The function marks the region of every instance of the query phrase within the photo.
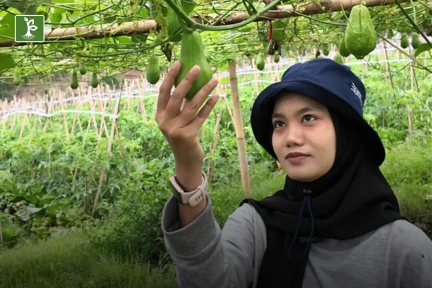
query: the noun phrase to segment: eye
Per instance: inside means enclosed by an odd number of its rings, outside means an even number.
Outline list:
[[[303,118],[304,121],[305,119],[305,122],[310,122],[316,119],[316,117],[312,115],[308,114],[309,115],[305,115]]]
[[[273,127],[276,128],[282,127],[277,125],[283,125],[283,122],[281,121],[274,121],[273,123]]]

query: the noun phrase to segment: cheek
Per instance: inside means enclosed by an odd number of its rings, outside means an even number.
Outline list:
[[[335,159],[336,153],[336,137],[334,133],[335,132],[331,133],[327,133],[326,136],[321,139],[321,154],[326,156],[322,159],[327,163],[329,163],[329,165],[332,165]]]
[[[281,153],[279,152],[280,150],[280,141],[277,136],[276,138],[273,133],[272,140],[272,145],[273,149],[277,156],[280,156],[277,154]]]

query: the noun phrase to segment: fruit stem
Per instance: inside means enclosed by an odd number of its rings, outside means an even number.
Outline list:
[[[217,26],[205,25],[197,23],[193,20],[187,15],[171,0],[164,0],[176,13],[185,23],[186,28],[188,25],[190,29],[200,29],[206,31],[220,31],[237,29],[237,28],[245,26],[259,18],[263,14],[270,10],[275,6],[282,0],[273,0],[270,4],[247,19],[239,23],[229,25]]]

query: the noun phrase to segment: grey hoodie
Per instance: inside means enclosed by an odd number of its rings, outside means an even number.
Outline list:
[[[264,222],[256,210],[250,204],[245,204],[235,210],[228,218],[222,230],[214,218],[211,199],[207,195],[207,208],[188,226],[179,229],[178,207],[177,200],[171,196],[164,208],[162,218],[162,229],[167,250],[176,266],[178,287],[187,288],[255,288],[260,270],[260,264],[266,248],[266,231]],[[326,239],[323,242],[312,244],[302,287],[311,288],[413,288],[432,288],[432,242],[423,231],[405,220],[398,220],[359,237],[348,240]]]

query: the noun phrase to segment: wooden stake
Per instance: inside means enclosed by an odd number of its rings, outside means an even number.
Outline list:
[[[37,125],[39,121],[37,120],[40,120],[39,116],[35,115],[34,117],[34,121],[33,126],[30,130],[29,143],[28,141],[29,145],[30,145],[32,141],[33,133],[34,135],[36,131],[37,133],[37,129],[38,125]]]
[[[98,142],[100,142],[103,133],[105,128],[105,131],[107,138],[108,136],[109,135],[107,126],[105,122],[105,117],[104,115],[106,110],[105,110],[107,103],[107,101],[102,102],[101,98],[100,97],[97,99],[98,105],[98,109],[101,114],[102,112],[101,119],[99,129]],[[100,86],[98,86],[99,92],[100,95],[101,93]]]
[[[28,126],[30,131],[31,129],[31,127],[29,117],[27,113],[24,113],[20,122],[21,122],[21,129],[20,133],[19,138],[23,138],[22,137],[24,133],[25,126]]]
[[[82,105],[81,101],[82,95],[80,92],[78,99],[77,97],[77,101],[75,103],[76,106],[75,106],[77,110],[81,110]],[[77,119],[80,130],[80,133],[83,133],[82,122],[81,124],[80,118],[80,114],[79,117]]]
[[[216,150],[217,146],[218,139],[220,128],[220,124],[223,112],[223,109],[221,108],[218,113],[214,130],[214,132],[212,144],[210,149],[210,153],[214,152]],[[210,161],[207,174],[208,180],[210,183],[213,175],[214,165],[214,161]]]
[[[255,59],[252,59],[253,76],[254,82],[254,86],[256,95],[260,94],[259,93],[259,88],[258,77],[258,73],[256,71],[257,69],[255,63]]]
[[[240,163],[241,176],[243,192],[245,197],[250,197],[250,182],[248,168],[246,148],[244,134],[239,96],[235,62],[231,60],[228,61],[229,68],[230,82],[232,101],[234,109],[234,124],[237,137],[238,150]]]
[[[125,172],[128,179],[130,176],[128,170],[127,162],[125,158],[124,147],[123,148],[122,143],[121,136],[118,129],[118,125],[115,125],[115,133],[117,134],[119,142],[119,144],[121,155],[123,162],[125,170]]]
[[[142,98],[140,98],[139,101],[139,106],[142,116],[142,117],[146,122],[147,120],[147,115],[146,111],[145,104]],[[139,86],[138,91],[139,91],[139,95],[140,97],[144,97],[146,93],[146,88],[141,85],[136,85]]]
[[[4,130],[6,129],[6,122],[8,118],[3,118],[3,117],[7,115],[7,113],[1,113],[0,115],[2,118],[2,125]],[[6,103],[4,102],[3,101],[1,107],[0,111],[4,112],[8,111],[6,107]]]
[[[412,129],[412,125],[411,114],[411,110],[409,105],[407,105],[407,109],[408,121],[408,130],[409,138],[411,141]]]
[[[99,132],[97,131],[99,131],[98,127],[97,122],[93,113],[91,115],[91,120],[92,120],[95,131],[95,133],[99,134]],[[95,104],[94,99],[90,99],[89,103],[90,105],[90,110],[93,112],[97,111],[95,109]]]
[[[69,140],[70,136],[68,126],[67,119],[65,113],[66,112],[62,112],[64,122],[64,126],[67,139],[68,138]],[[63,98],[59,99],[60,105],[62,110],[66,110],[64,108],[64,98],[62,97]],[[62,95],[63,97],[63,94]]]
[[[412,85],[411,83],[412,90],[415,83],[415,87],[418,93],[419,91],[420,93],[418,82],[415,74],[414,67],[415,66],[411,65],[411,81]]]
[[[98,189],[95,197],[93,209],[92,213],[92,217],[93,219],[95,213],[98,202],[102,187],[103,183],[106,181],[107,165],[112,149],[113,140],[115,132],[116,124],[116,118],[112,118],[111,132],[109,138],[109,140],[107,150],[108,152],[106,156],[105,162],[104,164],[100,175]],[[121,97],[119,97],[116,101],[115,115],[117,115]]]

